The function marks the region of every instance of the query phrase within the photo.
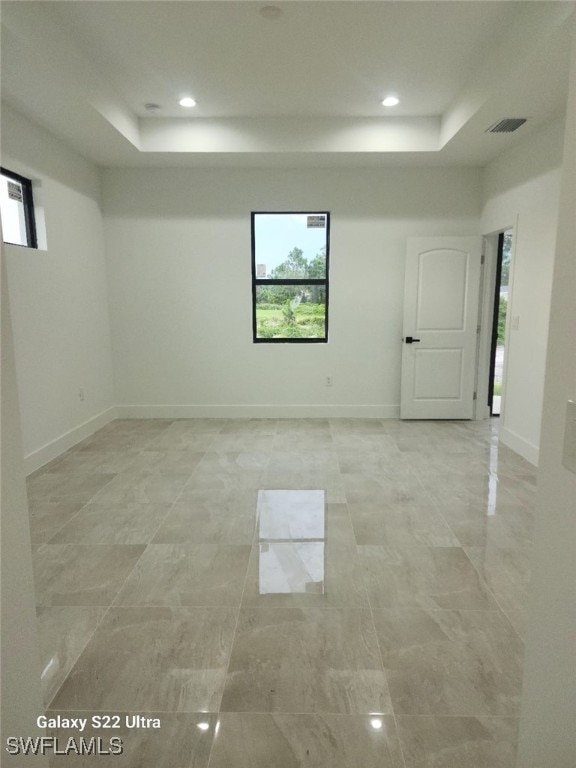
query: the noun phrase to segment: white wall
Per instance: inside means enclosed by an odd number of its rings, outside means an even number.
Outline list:
[[[9,109],[3,109],[3,164],[32,178],[47,222],[48,251],[7,248],[25,452],[30,472],[115,415],[111,408],[118,403],[126,415],[347,415],[394,416],[398,414],[405,242],[408,236],[486,233],[517,224],[511,314],[520,316],[520,330],[510,332],[502,439],[533,462],[537,462],[545,354],[562,148],[562,124],[556,123],[495,161],[486,170],[417,168],[272,170],[116,169],[102,171],[108,283],[107,287],[98,170],[54,138]],[[330,339],[329,345],[253,345],[251,337],[250,210],[329,209],[332,213]],[[113,391],[107,301],[111,304],[115,395]],[[333,376],[333,388],[323,386],[327,375]]]
[[[576,283],[575,245],[576,241],[576,61],[576,22],[574,22],[571,86],[566,130],[563,174],[546,373],[545,398],[537,498],[538,510],[535,529],[533,568],[520,729],[518,768],[572,768],[576,763],[576,735],[574,727],[574,715],[576,711],[576,681],[574,657],[574,639],[576,635],[576,618],[574,595],[576,580],[576,475],[562,465],[567,399],[576,400],[576,303],[573,296]]]
[[[511,295],[508,307],[508,318],[519,317],[519,328],[508,332],[506,354],[504,406],[501,422],[501,440],[537,465],[543,398],[544,376],[558,210],[563,140],[563,124],[555,121],[544,130],[493,161],[484,171],[484,201],[481,225],[483,235],[514,226],[514,245]]]
[[[122,169],[106,170],[102,178],[117,402],[125,415],[340,415],[397,416],[399,403],[403,289],[406,237],[421,235],[462,235],[479,233],[480,172],[473,169],[431,169],[391,168],[368,170],[258,170]],[[251,210],[307,210],[331,211],[330,339],[328,345],[256,345],[252,343],[250,217]],[[333,388],[324,387],[325,376],[333,376]]]
[[[1,655],[0,713],[2,753],[8,736],[42,735],[36,725],[36,719],[44,710],[40,681],[40,655],[34,601],[30,531],[25,489],[11,323],[3,249],[2,247],[1,294],[1,362],[0,366],[1,378],[1,442],[0,446],[1,530],[1,618],[2,632]],[[47,766],[48,760],[41,756],[13,757],[4,756],[5,763],[20,766]]]
[[[2,108],[2,165],[32,179],[34,192],[46,223],[47,250],[36,250],[6,245],[9,290],[11,299],[17,376],[22,419],[23,443],[27,469],[31,471],[63,451],[109,419],[114,400],[99,177],[96,168],[46,132],[7,107]],[[84,388],[84,402],[79,399],[79,388]]]

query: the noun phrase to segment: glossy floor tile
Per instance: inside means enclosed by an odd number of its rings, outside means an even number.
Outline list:
[[[527,609],[515,608],[517,609],[509,609],[505,611],[505,614],[520,638],[524,642],[526,639],[526,633],[528,621],[528,614]]]
[[[222,711],[356,713],[391,712],[390,701],[371,616],[368,610],[354,609],[274,607],[270,608],[246,608],[241,610],[235,637],[222,704]]]
[[[267,433],[248,432],[224,433],[222,432],[215,436],[211,444],[211,450],[220,453],[232,452],[249,453],[253,453],[270,452],[273,448],[275,436]]]
[[[106,612],[107,608],[78,606],[39,607],[37,614],[39,633],[41,644],[41,679],[45,705],[48,705],[64,681],[95,631]]]
[[[339,472],[322,469],[316,471],[309,469],[300,471],[282,470],[271,468],[264,473],[259,489],[270,490],[282,489],[291,490],[313,490],[321,489],[326,492],[326,503],[346,503],[346,493],[342,477]]]
[[[133,458],[129,468],[136,471],[141,471],[165,473],[177,473],[189,476],[198,466],[202,461],[205,454],[201,451],[175,450],[145,450],[139,453],[137,457]]]
[[[333,607],[370,608],[363,579],[360,561],[354,549],[334,543],[300,541],[296,542],[262,542],[252,550],[242,602],[243,606],[295,606],[324,608]]]
[[[175,544],[154,544],[148,547],[126,581],[115,601],[116,606],[140,605],[159,606],[239,605],[247,569],[251,547],[203,543],[199,545],[191,543]]]
[[[252,550],[243,599],[243,606],[259,606],[345,607],[370,608],[362,576],[361,564],[356,550],[352,526],[346,505],[326,503],[326,492],[322,490],[262,490],[258,492],[256,541]]]
[[[209,768],[298,768],[302,766],[309,768],[346,768],[354,766],[365,768],[404,768],[394,720],[391,715],[358,716],[261,714],[242,713],[223,713],[220,717],[220,727],[215,740]]]
[[[258,472],[267,467],[269,459],[269,454],[264,451],[226,451],[222,452],[210,451],[206,451],[203,455],[201,462],[199,464],[197,474],[216,474],[220,473],[224,474],[241,475],[252,472]]]
[[[356,540],[358,545],[407,546],[420,545],[438,547],[452,547],[461,545],[441,515],[432,505],[417,507],[403,506],[399,509],[392,505],[374,504],[348,504]]]
[[[60,474],[64,473],[72,475],[101,474],[117,474],[131,468],[138,454],[133,450],[127,450],[111,448],[108,449],[104,446],[100,449],[69,451],[49,469],[50,474]]]
[[[493,542],[487,547],[466,547],[466,553],[482,578],[488,586],[503,610],[507,612],[519,609],[525,609],[527,605],[530,576],[531,548],[527,547],[521,548],[498,547]]]
[[[127,768],[182,766],[186,768],[389,768],[512,768],[514,764],[535,497],[535,470],[498,440],[498,422],[407,422],[373,419],[181,419],[177,420],[116,420],[29,477],[28,489],[45,701],[53,713],[158,715],[161,729],[120,728],[125,752],[113,762]],[[51,765],[100,765],[102,756],[53,758]]]
[[[400,737],[406,768],[428,768],[433,765],[443,768],[462,768],[467,765],[476,768],[515,768],[516,746],[518,722],[513,718],[421,717],[397,716],[396,720]]]
[[[129,502],[124,504],[88,503],[64,525],[58,531],[50,540],[50,544],[72,543],[95,544],[147,544],[155,534],[171,508],[171,504],[145,504]]]
[[[57,605],[110,605],[126,579],[145,549],[145,545],[123,545],[46,544],[39,549],[34,559],[34,570],[37,604],[42,606]]]
[[[253,544],[256,519],[256,491],[189,492],[185,500],[175,502],[170,511],[159,527],[153,539],[153,543],[205,542],[238,545]]]
[[[419,479],[411,475],[405,475],[389,477],[376,474],[365,475],[361,474],[342,474],[344,484],[347,503],[372,503],[396,505],[400,507],[426,505],[430,500],[430,496],[420,483]]]
[[[312,490],[308,491],[294,490],[261,490],[258,494],[257,510],[258,516],[259,539],[266,541],[324,541],[326,530],[325,514],[326,496],[324,490]]]
[[[289,432],[279,432],[273,439],[270,449],[276,452],[293,452],[298,450],[327,451],[332,449],[334,445],[332,435],[328,432],[317,430],[315,431]]]
[[[33,503],[40,501],[55,501],[72,497],[77,501],[81,500],[85,503],[117,477],[115,473],[73,473],[61,472],[46,472],[46,473],[36,477],[28,484],[28,498]]]
[[[293,450],[277,450],[270,454],[267,465],[268,469],[274,471],[287,471],[294,472],[315,470],[313,471],[336,472],[339,470],[337,454],[332,450],[312,449],[305,450],[301,448]]]
[[[517,716],[521,692],[522,646],[516,633],[504,615],[498,611],[395,610],[397,611],[374,611],[374,619],[395,713],[418,715],[430,714],[451,715]]]
[[[28,504],[30,521],[31,539],[33,544],[41,544],[50,540],[86,503],[86,498],[81,496],[78,498],[72,496],[53,501],[38,499],[34,501],[30,500]]]
[[[235,610],[228,608],[110,608],[51,704],[53,709],[71,709],[147,711],[155,710],[185,712],[218,711],[236,619]]]
[[[499,547],[517,548],[531,545],[534,520],[533,512],[526,506],[518,502],[502,501],[496,497],[491,507],[480,506],[473,504],[439,505],[438,509],[462,547],[485,547],[492,542]]]
[[[192,475],[193,469],[185,472],[156,472],[148,470],[130,470],[118,475],[105,487],[94,496],[94,501],[99,504],[120,504],[125,505],[130,503],[159,504],[172,503],[177,500]]]
[[[216,492],[233,493],[239,490],[256,491],[263,487],[263,471],[257,470],[236,473],[216,472],[204,472],[199,468],[189,479],[182,490],[179,500],[184,501],[195,498],[198,492],[202,492],[212,494]]]
[[[479,575],[462,548],[456,547],[432,547],[416,546],[396,547],[360,546],[359,550],[366,586],[371,604],[374,609],[399,607],[448,608],[462,608],[478,610],[490,610],[498,607],[490,591]]]
[[[142,728],[133,726],[137,715],[132,712],[99,712],[100,722],[104,722],[104,717],[119,718],[109,721],[120,726],[109,731],[94,727],[91,722],[92,711],[80,712],[48,711],[49,718],[64,717],[72,718],[87,717],[89,721],[81,735],[86,739],[102,739],[104,749],[110,749],[110,736],[121,741],[122,753],[111,755],[74,755],[52,756],[49,765],[58,768],[101,767],[104,761],[122,768],[207,768],[218,721],[216,714],[204,713],[145,712],[143,718],[158,723],[159,727]],[[70,737],[78,738],[77,729],[50,729],[49,734],[58,738],[64,745]]]

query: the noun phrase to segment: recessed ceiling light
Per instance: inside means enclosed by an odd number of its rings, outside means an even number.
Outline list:
[[[382,105],[386,107],[390,107],[395,106],[399,104],[399,100],[397,97],[393,96],[388,96],[382,101]]]
[[[179,100],[179,102],[180,106],[184,107],[189,108],[196,106],[196,102],[193,98],[189,97],[184,97]]]
[[[281,8],[277,6],[273,5],[265,5],[259,9],[259,14],[264,18],[268,20],[276,20],[282,16],[283,12]]]

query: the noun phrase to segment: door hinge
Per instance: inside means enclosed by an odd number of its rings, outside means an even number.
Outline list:
[[[479,324],[477,327],[476,333],[479,334],[481,330],[481,326]]]
[[[473,400],[475,401],[477,398],[477,392],[474,392],[473,395]]]
[[[481,265],[484,265],[485,261],[485,254],[486,253],[482,252],[481,257]]]

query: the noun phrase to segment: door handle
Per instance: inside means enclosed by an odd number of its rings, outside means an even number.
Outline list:
[[[417,338],[413,338],[412,336],[406,336],[405,339],[405,343],[407,344],[411,344],[415,342],[420,342],[421,340]]]

